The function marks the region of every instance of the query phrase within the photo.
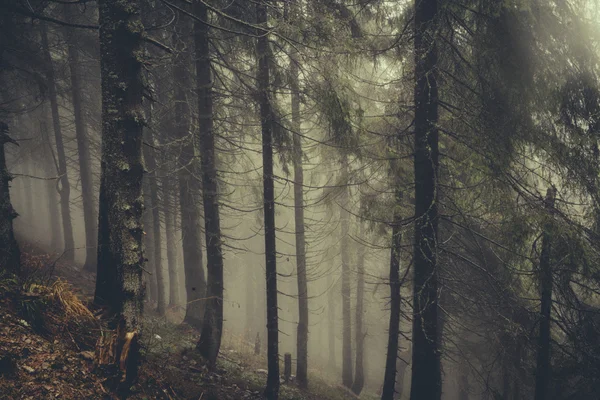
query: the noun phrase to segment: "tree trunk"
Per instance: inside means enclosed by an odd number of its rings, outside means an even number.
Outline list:
[[[400,268],[402,235],[400,223],[401,223],[401,216],[399,210],[401,205],[402,197],[399,184],[396,179],[396,205],[393,216],[391,246],[389,277],[390,293],[390,315],[388,331],[388,345],[387,349],[383,388],[381,400],[393,400],[395,391],[397,374],[397,364],[400,323],[401,287]],[[399,173],[394,169],[393,173]]]
[[[436,38],[437,0],[421,0],[415,2],[415,15],[414,19],[415,33],[414,43],[415,49],[415,84],[414,97],[415,109],[414,124],[415,140],[414,163],[415,201],[415,219],[413,314],[413,355],[410,400],[440,400],[442,386],[437,319],[438,309],[437,233],[438,227],[437,181],[439,160],[438,133],[436,126],[438,119],[437,55]]]
[[[71,261],[74,259],[74,252],[75,248],[70,207],[70,185],[67,173],[67,165],[60,120],[55,76],[52,64],[52,58],[49,48],[46,23],[42,23],[42,44],[44,51],[44,55],[47,66],[46,73],[47,84],[52,116],[57,154],[59,181],[60,184],[59,189],[64,240],[64,259]]]
[[[144,146],[143,151],[144,161],[147,170],[146,179],[148,183],[151,210],[152,214],[152,226],[146,229],[152,229],[152,238],[154,241],[152,258],[154,277],[156,281],[156,312],[161,316],[165,315],[165,311],[167,303],[166,295],[165,272],[163,265],[162,254],[162,231],[160,221],[160,206],[164,204],[164,196],[161,203],[158,194],[158,178],[155,148],[156,146],[153,129],[152,107],[150,104],[144,107],[147,127],[144,130],[144,139],[151,146]]]
[[[166,307],[167,302],[169,302],[170,286],[167,287],[165,272],[168,273],[176,268],[177,260],[176,233],[174,221],[174,207],[176,200],[175,192],[176,188],[171,176],[168,176],[169,172],[166,168],[163,173],[166,176],[162,178],[162,191],[161,206],[165,224],[165,234],[167,258],[167,272],[162,268],[157,274],[159,288],[159,292],[162,285],[164,294],[163,305],[158,307],[158,311],[160,315],[164,315],[164,311]],[[170,165],[168,164],[165,156],[163,165]]]
[[[81,184],[81,192],[83,209],[84,225],[86,241],[86,258],[83,270],[92,271],[96,269],[97,219],[94,203],[93,181],[91,167],[91,161],[87,129],[83,114],[83,100],[79,68],[79,52],[77,46],[76,32],[71,28],[66,30],[66,34],[68,46],[68,61],[70,69],[71,85],[71,95],[74,114],[76,139],[77,145]],[[70,12],[74,6],[71,5],[64,8],[70,13],[69,21],[73,22],[75,19]]]
[[[327,301],[328,325],[328,362],[330,370],[335,370],[336,366],[335,345],[336,330],[335,323],[336,319],[335,306],[335,299],[334,282],[333,277],[330,272],[327,276],[328,297]]]
[[[268,400],[274,400],[278,398],[280,382],[279,383],[278,324],[277,286],[277,264],[275,218],[274,183],[273,170],[273,112],[271,107],[270,90],[268,38],[265,34],[256,32],[258,36],[256,47],[258,62],[258,70],[257,77],[262,136],[264,207],[266,275],[267,323],[268,339],[267,343],[268,355],[268,371],[267,382],[264,395]],[[265,0],[258,0],[256,6],[257,24],[267,28],[267,8]]]
[[[184,41],[192,34],[192,27],[188,18],[180,14],[175,47],[177,51],[174,62],[174,75],[178,81],[175,88],[175,96],[176,134],[181,143],[179,151],[179,201],[181,220],[182,241],[183,257],[187,302],[185,322],[201,331],[204,314],[204,301],[206,285],[202,261],[202,256],[200,197],[200,185],[198,179],[197,143],[191,130],[190,122],[192,117],[190,102],[185,93],[192,87],[191,77],[193,65],[190,53],[187,49],[191,46]]]
[[[142,277],[143,263],[142,238],[143,232],[141,221],[143,208],[142,193],[143,166],[142,159],[142,129],[144,122],[142,106],[143,83],[142,74],[142,46],[143,26],[140,20],[140,4],[138,0],[130,0],[126,3],[107,0],[99,0],[99,15],[101,58],[102,104],[102,158],[98,246],[98,281],[95,296],[108,306],[111,317],[110,325],[113,329],[123,320],[125,332],[137,332],[140,328],[143,305],[143,292]],[[132,371],[122,386],[129,387],[136,371]]]
[[[196,73],[198,96],[199,136],[201,151],[201,163],[207,260],[207,298],[201,335],[197,346],[200,354],[208,360],[211,366],[215,365],[221,342],[223,319],[223,260],[222,256],[217,172],[216,165],[215,143],[213,127],[213,98],[208,25],[195,21],[194,26],[194,34],[196,53]],[[208,21],[207,7],[200,1],[195,1],[194,6],[195,13],[202,21]]]
[[[13,225],[13,220],[18,216],[12,206],[10,198],[10,184],[12,177],[8,170],[6,165],[5,148],[5,144],[9,143],[18,144],[8,136],[8,125],[0,120],[0,269],[9,273],[16,274],[20,274],[20,251],[16,240],[14,236]]]
[[[57,180],[52,179],[45,182],[48,217],[48,221],[50,228],[50,247],[52,251],[58,251],[62,244],[61,237],[61,225],[59,221],[60,211],[58,206],[59,204],[56,190]],[[49,135],[47,122],[49,121],[47,111],[47,107],[44,108],[43,118],[40,127],[42,138],[44,145],[44,164],[47,177],[56,177],[58,173],[57,165]],[[95,249],[96,243],[93,244]]]
[[[306,254],[304,208],[304,198],[303,193],[304,181],[302,159],[303,153],[300,133],[301,129],[300,112],[300,95],[298,79],[299,70],[294,51],[290,57],[291,100],[292,116],[293,140],[294,186],[295,243],[296,247],[296,258],[298,297],[299,320],[297,330],[297,356],[296,381],[301,388],[307,388],[308,384],[307,370],[308,356],[308,328],[309,324],[307,279],[306,272]],[[298,15],[297,4],[294,4],[292,11],[294,15]]]
[[[550,380],[550,343],[551,339],[550,328],[552,301],[553,282],[551,260],[551,226],[548,222],[544,229],[539,267],[541,296],[540,317],[535,382],[535,400],[543,400],[547,399]],[[554,207],[556,192],[556,188],[548,188],[545,200],[545,208],[551,213]]]
[[[364,338],[363,325],[364,303],[365,275],[365,268],[364,264],[365,258],[365,248],[361,244],[358,250],[357,265],[357,286],[355,324],[355,344],[356,348],[355,371],[354,381],[352,387],[352,391],[358,396],[362,391],[364,384]],[[359,221],[360,227],[359,237],[362,238],[365,234],[363,221]]]
[[[347,185],[342,189],[340,214],[341,224],[341,260],[342,264],[341,269],[342,321],[342,382],[345,387],[351,388],[353,382],[352,359],[351,320],[351,292],[350,283],[349,246],[349,214],[348,210],[349,204],[349,189]],[[344,154],[341,161],[342,165],[343,182],[346,184],[349,176],[349,172],[347,155]]]

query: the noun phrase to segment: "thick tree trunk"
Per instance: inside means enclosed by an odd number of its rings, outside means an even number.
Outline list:
[[[5,144],[9,143],[18,144],[8,136],[8,125],[0,120],[0,270],[19,275],[20,271],[20,251],[16,240],[14,236],[13,225],[13,220],[18,216],[12,206],[10,198],[10,184],[12,177],[8,170],[6,165],[5,148]]]
[[[550,360],[551,334],[550,329],[552,302],[553,279],[551,261],[551,224],[546,224],[543,235],[539,267],[541,299],[539,333],[538,337],[535,388],[535,400],[544,400],[548,398],[548,392],[550,380]],[[554,207],[556,192],[556,188],[548,188],[545,200],[545,208],[551,213]]]
[[[297,330],[297,357],[296,380],[300,388],[306,388],[308,384],[307,370],[308,364],[308,328],[309,324],[307,279],[306,272],[306,254],[303,187],[304,187],[304,178],[302,160],[303,153],[300,133],[301,129],[300,112],[300,93],[298,79],[299,70],[294,51],[290,59],[291,99],[293,135],[294,193],[295,237],[299,319]],[[297,5],[294,5],[293,12],[297,15]]]
[[[143,305],[143,292],[142,277],[143,263],[142,238],[143,232],[141,221],[143,208],[142,191],[143,168],[142,157],[142,129],[144,122],[142,106],[143,83],[142,74],[142,44],[143,26],[140,20],[140,4],[138,0],[130,0],[126,3],[108,0],[99,0],[99,15],[101,58],[102,102],[102,158],[98,246],[98,281],[96,295],[107,306],[112,317],[111,327],[116,328],[118,322],[123,320],[125,332],[137,332],[140,328]],[[132,373],[127,373],[128,379],[123,386],[129,387],[136,374],[135,367]]]
[[[86,123],[83,114],[83,100],[81,82],[80,78],[79,53],[77,46],[76,32],[72,29],[67,29],[66,34],[68,46],[68,59],[70,71],[71,83],[71,95],[74,114],[76,139],[81,183],[81,192],[83,209],[84,225],[86,241],[86,258],[83,270],[94,271],[96,267],[97,219],[94,203],[94,196],[90,154]],[[65,10],[72,10],[73,6],[66,6]],[[72,22],[75,18],[71,15],[69,19]]]
[[[200,353],[208,360],[210,365],[214,366],[220,349],[223,321],[223,260],[222,256],[218,188],[218,183],[213,125],[213,98],[208,25],[196,21],[194,25],[194,33],[196,52],[196,73],[198,96],[199,136],[201,151],[201,163],[207,259],[207,298],[201,336],[197,346]],[[200,1],[196,1],[194,9],[196,15],[203,21],[208,20],[207,7]]]
[[[75,249],[70,206],[70,185],[67,173],[67,164],[60,121],[58,100],[54,70],[52,64],[52,59],[49,47],[46,24],[42,22],[42,44],[44,51],[44,55],[47,66],[46,74],[48,93],[51,109],[57,154],[58,170],[60,177],[59,182],[60,184],[59,189],[64,240],[64,259],[72,261],[74,258],[74,249]]]
[[[351,297],[350,276],[349,243],[349,203],[348,199],[349,195],[349,187],[345,186],[342,190],[340,215],[341,223],[341,279],[342,315],[342,382],[345,387],[351,388],[353,382],[352,359],[351,318]],[[343,181],[345,185],[349,176],[349,171],[347,155],[343,154],[341,162],[342,166]]]
[[[256,48],[258,63],[258,70],[257,77],[262,136],[264,207],[266,274],[267,320],[268,339],[267,343],[268,355],[268,371],[267,382],[264,395],[268,400],[274,400],[278,398],[280,382],[279,372],[278,333],[277,276],[277,266],[274,189],[273,162],[273,114],[269,90],[270,90],[268,37],[262,33],[258,33]],[[258,0],[256,4],[256,10],[257,24],[267,27],[267,8],[265,0]]]
[[[415,33],[414,43],[415,49],[415,85],[414,96],[415,110],[414,125],[415,139],[414,162],[415,200],[414,283],[413,298],[413,355],[410,400],[440,400],[442,387],[439,344],[438,314],[438,303],[437,238],[438,225],[437,182],[439,159],[437,122],[438,116],[437,55],[436,38],[437,0],[420,0],[415,2],[415,15],[414,19]]]
[[[355,344],[356,348],[355,369],[355,373],[352,390],[357,396],[361,394],[364,384],[364,339],[363,324],[364,302],[365,276],[365,268],[364,264],[365,258],[365,250],[364,246],[360,246],[358,250],[357,265],[357,291],[356,298],[355,321]],[[359,220],[360,228],[359,238],[363,238],[364,234],[364,223]]]
[[[399,210],[402,199],[402,194],[398,186],[396,189],[396,205],[393,216],[391,246],[389,277],[390,293],[390,315],[388,331],[388,342],[382,395],[381,400],[393,400],[395,391],[397,374],[397,363],[399,338],[400,322],[401,290],[400,266],[401,262],[401,245],[402,241],[401,230],[401,216]],[[392,172],[397,174],[397,171]]]

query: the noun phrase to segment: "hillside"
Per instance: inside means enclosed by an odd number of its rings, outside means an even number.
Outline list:
[[[2,399],[113,399],[104,386],[106,375],[93,369],[94,347],[103,322],[87,307],[93,291],[93,277],[82,273],[78,266],[57,262],[55,257],[31,247],[24,247],[23,259],[26,275],[20,284],[7,276],[0,277],[0,391]],[[133,389],[131,399],[200,399],[207,400],[260,399],[266,378],[266,361],[262,355],[255,356],[251,347],[244,340],[231,336],[224,342],[216,371],[209,371],[193,349],[199,333],[185,325],[175,325],[155,316],[147,316],[142,334],[143,361],[139,381]],[[302,391],[292,384],[282,384],[280,398],[284,400],[339,400],[356,398],[352,394],[315,376],[311,376],[310,390]]]

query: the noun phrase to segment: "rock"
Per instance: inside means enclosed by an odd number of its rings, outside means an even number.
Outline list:
[[[256,373],[261,374],[268,375],[268,371],[264,369],[258,369],[257,368]]]

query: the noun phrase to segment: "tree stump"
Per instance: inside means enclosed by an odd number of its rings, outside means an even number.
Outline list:
[[[131,332],[126,332],[124,319],[121,319],[116,331],[111,335],[107,335],[100,337],[97,343],[95,351],[94,362],[95,368],[105,376],[105,386],[110,390],[122,396],[126,396],[137,377],[138,368],[140,359],[140,354],[139,335],[137,331]]]

